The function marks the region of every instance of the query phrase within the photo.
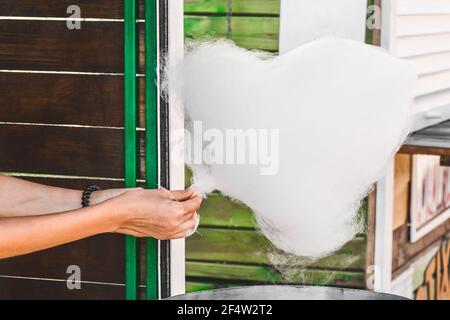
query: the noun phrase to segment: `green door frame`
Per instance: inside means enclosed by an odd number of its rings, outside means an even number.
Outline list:
[[[157,83],[158,77],[157,0],[145,0],[145,58],[146,63],[145,70],[145,141],[146,147],[145,156],[146,178],[146,188],[155,189],[159,188],[158,175],[158,87]],[[125,187],[130,188],[137,186],[137,163],[138,159],[137,140],[137,80],[137,56],[139,45],[137,38],[136,0],[124,0],[124,69],[125,123],[124,127],[125,137]],[[139,274],[138,240],[134,237],[126,236],[125,250],[126,254],[125,296],[127,300],[138,300]],[[158,240],[149,238],[146,242],[146,299],[158,299]]]
[[[157,84],[158,78],[157,74],[158,70],[157,27],[157,0],[145,0],[145,59],[146,63],[145,68],[145,102],[146,110],[145,114],[146,122],[146,152],[145,156],[146,176],[146,188],[151,189],[155,189],[159,188],[158,172],[158,89]],[[146,242],[146,299],[151,300],[158,299],[158,241],[149,237]]]
[[[136,22],[136,9],[135,0],[124,0],[124,90],[125,108],[124,112],[125,122],[124,127],[125,141],[125,154],[124,158],[125,164],[125,187],[128,188],[136,187],[137,177],[137,160],[136,113]],[[137,299],[138,276],[137,251],[137,238],[130,236],[125,236],[125,250],[126,258],[125,267],[126,271],[125,278],[126,283],[125,292],[125,297],[128,301]]]

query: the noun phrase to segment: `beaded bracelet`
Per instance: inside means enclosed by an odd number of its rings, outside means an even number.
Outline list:
[[[91,194],[95,191],[97,191],[101,190],[100,187],[99,187],[95,185],[88,185],[84,190],[82,196],[82,201],[81,203],[83,208],[89,206]]]

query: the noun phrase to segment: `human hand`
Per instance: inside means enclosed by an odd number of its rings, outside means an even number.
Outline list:
[[[163,240],[183,238],[189,235],[191,230],[195,229],[197,220],[197,211],[200,207],[203,198],[195,194],[193,190],[189,189],[181,191],[171,191],[164,189],[153,190],[133,189],[127,189],[126,191],[104,202],[111,206],[116,214],[117,219],[117,223],[115,232],[140,237],[152,237]]]

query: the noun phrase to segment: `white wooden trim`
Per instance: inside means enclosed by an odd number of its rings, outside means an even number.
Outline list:
[[[393,204],[394,182],[394,159],[392,159],[387,167],[385,176],[377,182],[376,195],[376,215],[375,238],[375,257],[374,261],[375,265],[375,272],[374,291],[389,293],[391,289],[392,273],[392,261],[393,223]],[[381,46],[391,53],[395,53],[396,19],[398,4],[398,0],[382,0],[382,17]]]
[[[391,289],[392,273],[392,254],[393,232],[393,205],[394,183],[394,160],[391,160],[387,168],[385,177],[380,180],[377,184],[376,205],[375,247],[375,275],[374,273],[375,279],[375,291],[389,293]]]
[[[169,94],[170,120],[169,118],[170,134],[170,183],[171,189],[179,190],[184,188],[184,139],[183,135],[184,123],[183,106],[177,98]],[[173,64],[178,63],[183,57],[184,49],[183,0],[170,0],[168,9],[169,13],[169,46],[168,63]],[[171,241],[171,295],[176,295],[185,293],[185,243],[184,239]]]
[[[394,53],[396,50],[396,42],[395,40],[397,32],[396,20],[398,4],[398,0],[382,0],[382,18],[381,41],[381,46],[389,51],[389,52]]]
[[[428,15],[443,14],[450,13],[450,0],[402,0],[399,9],[399,15],[423,15],[427,14]]]
[[[450,218],[450,209],[439,215],[439,217],[435,219],[419,231],[410,233],[411,241],[413,243],[417,241],[427,234],[432,231]]]

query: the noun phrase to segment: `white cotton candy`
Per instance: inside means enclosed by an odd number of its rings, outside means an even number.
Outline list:
[[[191,48],[180,65],[170,67],[167,72],[171,93],[183,98],[191,132],[193,121],[201,121],[203,131],[213,128],[225,133],[226,129],[279,130],[278,149],[272,148],[276,156],[262,164],[192,164],[194,187],[203,193],[217,190],[246,204],[254,210],[261,230],[277,247],[289,253],[305,257],[316,258],[332,253],[349,241],[361,229],[356,217],[360,201],[367,193],[372,184],[382,176],[386,166],[408,133],[409,107],[416,75],[411,63],[391,57],[380,49],[348,40],[333,38],[323,38],[301,46],[280,56],[272,56],[239,48],[229,43],[204,43]],[[271,169],[276,174],[262,175],[262,168]]]

